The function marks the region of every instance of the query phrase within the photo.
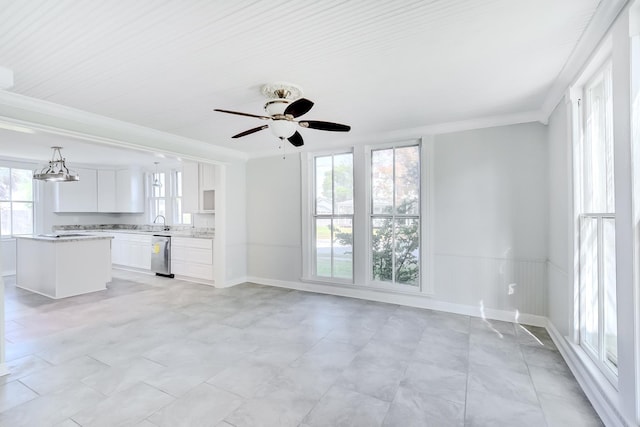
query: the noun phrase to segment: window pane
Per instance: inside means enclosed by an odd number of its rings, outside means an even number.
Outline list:
[[[157,213],[166,217],[166,215],[165,200],[163,199],[159,200],[158,199],[158,204]]]
[[[176,171],[175,175],[176,179],[176,197],[182,197],[182,172],[180,171]]]
[[[420,170],[419,146],[397,148],[395,155],[395,205],[397,214],[417,215],[419,211]]]
[[[332,187],[333,183],[332,178],[332,156],[315,157],[315,173],[316,187],[315,214],[332,214],[333,199],[332,198]]]
[[[0,167],[0,201],[8,201],[11,199],[10,184],[10,169],[8,168]]]
[[[372,218],[372,233],[371,237],[372,245],[372,279],[382,281],[393,281],[393,263],[392,259],[393,253],[393,220],[390,218]]]
[[[353,214],[353,156],[350,152],[346,154],[336,155],[334,157],[333,173],[334,177],[334,214]]]
[[[418,282],[419,266],[418,262],[419,258],[419,219],[396,219],[395,230],[395,281],[399,283],[418,286]]]
[[[583,194],[583,212],[600,213],[615,213],[612,124],[612,109],[610,91],[610,70],[609,68],[585,90],[585,113],[583,153]]]
[[[174,210],[173,214],[174,218],[174,222],[175,224],[179,224],[181,223],[182,215],[182,203],[181,198],[175,198],[174,206]]]
[[[603,264],[604,308],[604,323],[605,359],[609,362],[611,367],[617,372],[617,313],[616,290],[616,266],[615,243],[615,219],[604,218],[602,221],[603,227],[603,233],[602,237],[603,243]]]
[[[597,218],[582,217],[581,221],[580,236],[580,284],[583,295],[583,315],[584,329],[583,335],[584,342],[596,355],[599,353],[598,336],[598,275],[597,224]]]
[[[341,218],[333,219],[334,223],[333,252],[334,259],[333,261],[334,277],[346,279],[351,279],[353,276],[353,246],[352,223],[352,219]]]
[[[33,203],[29,202],[14,202],[12,215],[13,225],[13,235],[33,234]]]
[[[316,275],[320,277],[331,277],[332,273],[331,264],[331,255],[332,239],[331,220],[329,219],[316,219],[315,224],[315,237],[316,265]]]
[[[11,202],[0,202],[0,235],[7,237],[11,235]]]
[[[154,186],[152,185],[152,196],[155,197],[164,197],[165,195],[165,173],[160,173],[156,174],[152,174],[152,184],[158,181],[160,185],[161,186]]]
[[[393,149],[386,149],[384,150],[375,150],[371,152],[371,177],[372,199],[372,213],[377,214],[387,214],[392,213],[393,209]]]
[[[31,170],[17,169],[11,169],[12,177],[12,200],[23,201],[32,201],[33,199],[32,193],[33,173]]]

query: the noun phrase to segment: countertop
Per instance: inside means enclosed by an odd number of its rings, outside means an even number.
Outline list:
[[[65,230],[61,230],[52,234],[63,236],[71,234],[75,235],[87,233],[98,237],[102,236],[106,237],[110,234],[133,234],[154,236],[155,235],[161,236],[208,239],[214,239],[214,235],[206,233],[192,234],[179,231],[145,231],[137,230],[117,229],[111,230],[107,229],[93,230],[85,230],[71,231]]]
[[[87,241],[88,240],[113,239],[113,237],[108,235],[98,235],[88,234],[70,233],[66,235],[63,233],[57,234],[54,233],[50,234],[32,235],[18,236],[14,236],[18,239],[25,239],[42,241],[58,243],[63,242]]]

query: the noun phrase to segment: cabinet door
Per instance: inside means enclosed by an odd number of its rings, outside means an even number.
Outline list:
[[[199,203],[199,191],[200,193],[199,184],[199,172],[198,163],[192,162],[184,162],[182,166],[182,204],[183,212],[190,213],[198,212],[200,210]]]
[[[97,170],[97,206],[98,212],[116,212],[116,172],[113,170]]]
[[[125,261],[123,250],[123,244],[122,237],[117,234],[113,234],[114,237],[111,242],[112,252],[112,264],[118,264],[122,265]]]
[[[207,190],[214,190],[216,185],[215,178],[216,167],[215,165],[199,163],[200,181],[200,191]]]
[[[54,212],[68,212],[72,213],[87,212],[97,212],[97,171],[89,169],[81,169],[77,168],[76,170],[80,177],[79,181],[54,183]]]
[[[144,213],[145,198],[144,185],[144,176],[142,171],[128,169],[116,170],[116,195],[117,193],[116,204],[117,212],[128,213]]]

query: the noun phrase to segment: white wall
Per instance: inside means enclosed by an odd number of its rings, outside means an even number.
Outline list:
[[[549,175],[550,179],[549,198],[549,328],[559,348],[592,404],[607,425],[640,425],[640,326],[638,281],[634,283],[634,267],[638,269],[637,256],[633,249],[638,247],[640,226],[633,216],[640,217],[638,207],[633,205],[634,182],[632,177],[634,170],[631,136],[631,79],[630,12],[628,8],[620,14],[590,58],[582,68],[572,84],[580,85],[605,58],[610,58],[612,65],[613,130],[615,173],[617,318],[618,326],[618,372],[617,385],[613,386],[590,360],[573,335],[578,325],[574,317],[574,282],[573,202],[571,186],[573,182],[571,160],[572,140],[570,119],[571,107],[562,100],[551,116],[549,126]],[[640,2],[635,2],[636,22],[640,22]],[[632,75],[639,75],[637,62]],[[640,273],[636,270],[636,278]]]
[[[548,237],[549,241],[548,250],[548,317],[558,330],[564,336],[570,335],[572,326],[571,318],[573,311],[572,299],[573,295],[573,285],[570,273],[571,265],[569,258],[569,253],[571,239],[570,230],[571,224],[570,219],[572,203],[572,193],[570,189],[571,177],[571,144],[569,122],[570,105],[562,100],[549,119],[548,134],[549,155],[548,159],[549,171],[549,228]]]
[[[283,160],[281,156],[250,160],[247,164],[247,206],[248,274],[255,277],[288,281],[298,281],[302,275],[301,242],[301,206],[300,161],[299,155],[289,155]]]
[[[225,285],[240,283],[246,281],[247,271],[247,227],[246,166],[245,162],[235,162],[225,165],[225,184],[226,188],[225,201],[225,251],[226,260]],[[221,230],[216,229],[216,238]]]
[[[546,315],[547,193],[547,156],[546,127],[537,122],[439,135],[434,138],[435,195],[434,216],[435,294],[439,299],[462,304],[542,315]]]
[[[446,302],[491,308],[545,315],[547,208],[547,151],[545,126],[538,124],[524,124],[441,135],[434,137],[435,191],[435,298]],[[301,214],[300,157],[291,155],[285,159],[274,157],[250,160],[247,164],[247,202],[248,272],[251,277],[297,283],[302,275],[301,244]],[[509,285],[515,283],[514,293],[509,296]]]

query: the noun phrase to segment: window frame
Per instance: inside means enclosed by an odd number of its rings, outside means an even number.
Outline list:
[[[428,271],[432,274],[431,269],[427,270],[429,262],[426,258],[430,257],[431,251],[426,246],[425,225],[423,221],[423,214],[426,210],[425,177],[423,176],[425,169],[423,162],[425,157],[423,140],[410,140],[374,145],[366,147],[366,156],[365,171],[367,192],[366,197],[366,211],[367,221],[366,247],[367,251],[366,262],[366,281],[370,287],[409,294],[422,293],[426,290],[423,282],[432,283],[429,277],[422,277]],[[374,217],[378,218],[391,217],[393,223],[397,217],[403,218],[418,219],[419,244],[418,271],[417,285],[395,282],[395,254],[393,258],[392,274],[394,278],[392,282],[387,281],[375,280],[372,269],[373,265],[372,230]],[[418,146],[419,162],[419,185],[418,192],[419,196],[418,215],[395,215],[395,150],[399,148]],[[376,151],[387,150],[393,149],[394,172],[393,177],[393,211],[391,215],[373,213],[372,174],[372,153]],[[429,237],[434,236],[429,231]],[[433,169],[429,167],[429,173]],[[430,241],[429,246],[434,242]]]
[[[603,221],[612,219],[615,223],[615,201],[613,208],[614,212],[585,212],[585,198],[584,198],[586,182],[585,151],[585,140],[587,136],[586,117],[588,109],[588,90],[601,82],[605,85],[605,91],[609,91],[608,95],[612,100],[612,59],[609,55],[590,67],[588,71],[572,89],[570,93],[573,101],[573,129],[574,139],[572,159],[573,169],[573,182],[572,189],[574,196],[573,200],[574,248],[574,293],[576,300],[574,307],[574,340],[613,387],[617,389],[618,385],[618,373],[613,369],[607,356],[606,347],[604,308],[605,303],[604,298],[603,261],[602,227]],[[583,246],[582,224],[585,219],[594,219],[597,223],[597,242],[595,248],[597,252],[598,282],[597,296],[598,336],[598,349],[593,349],[586,338],[586,291],[583,277],[582,262]],[[606,125],[611,129],[605,129],[606,138],[610,138],[611,150],[614,150],[613,135],[608,133],[613,127],[613,111]],[[610,165],[615,169],[615,158]],[[615,182],[613,189],[615,193]]]
[[[352,148],[339,150],[316,152],[309,155],[307,159],[308,163],[310,178],[309,205],[309,214],[304,218],[309,218],[309,232],[305,233],[308,237],[309,243],[305,246],[309,249],[306,265],[307,266],[306,277],[311,280],[315,281],[337,283],[350,285],[355,283],[355,267],[356,251],[355,238],[356,234],[355,207],[355,156]],[[334,212],[335,204],[332,199],[332,214],[318,214],[316,207],[317,196],[316,192],[317,188],[316,181],[316,159],[322,157],[331,157],[332,161],[332,171],[334,168],[333,159],[336,156],[350,154],[352,157],[352,174],[354,206],[351,214],[337,214]],[[352,235],[351,279],[335,276],[333,270],[333,244],[331,250],[331,276],[319,276],[317,273],[317,258],[315,242],[316,230],[316,223],[317,219],[328,219],[332,221],[336,219],[351,219]],[[333,191],[334,180],[332,180],[332,195]]]
[[[172,217],[170,214],[170,199],[167,194],[169,191],[171,184],[168,175],[165,171],[158,171],[158,172],[147,173],[147,195],[148,216],[149,222],[151,225],[158,215],[163,215],[165,218],[165,225],[172,225]],[[163,195],[155,197],[153,184],[156,174],[163,177],[161,181],[162,185]],[[164,207],[165,211],[164,215],[159,213],[156,207],[160,201],[164,201]]]
[[[333,285],[345,288],[385,292],[403,295],[417,295],[428,296],[434,294],[434,224],[433,220],[434,198],[434,135],[426,135],[418,138],[411,138],[391,141],[387,140],[376,142],[370,145],[364,144],[312,152],[304,151],[300,153],[301,181],[302,274],[301,281],[323,285]],[[373,282],[369,279],[371,268],[367,247],[371,245],[369,236],[370,220],[370,154],[372,149],[380,149],[395,146],[419,145],[421,166],[420,175],[420,212],[421,216],[420,229],[420,286],[390,286],[386,283]],[[351,150],[353,154],[354,217],[353,222],[353,281],[344,282],[338,279],[329,280],[312,276],[313,238],[312,216],[314,199],[313,158],[317,156],[343,153]]]
[[[2,234],[1,227],[0,230],[0,239],[5,240],[13,239],[17,236],[31,235],[35,233],[36,224],[35,184],[32,180],[31,200],[18,200],[13,198],[13,189],[12,191],[13,176],[12,171],[17,170],[26,171],[30,174],[32,174],[34,170],[24,167],[17,167],[9,165],[4,165],[0,164],[0,168],[7,169],[9,170],[9,186],[10,198],[0,200],[0,202],[9,203],[10,221],[9,220],[10,231],[11,231],[9,235]],[[14,220],[13,222],[14,211],[13,207],[14,203],[31,204],[31,233],[14,234]]]
[[[182,181],[182,169],[172,169],[170,173],[171,193],[169,197],[170,200],[172,225],[191,225],[193,220],[192,214],[183,212],[182,207],[182,202],[183,198],[182,189],[180,184]],[[184,222],[184,216],[188,214],[189,222]],[[180,179],[178,179],[178,175],[180,175]]]

